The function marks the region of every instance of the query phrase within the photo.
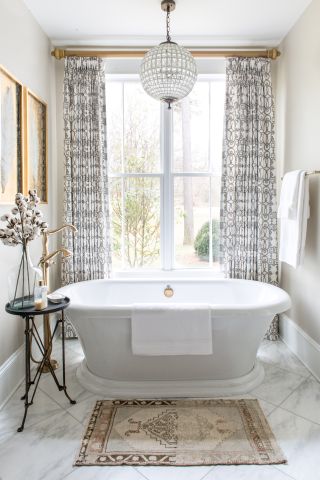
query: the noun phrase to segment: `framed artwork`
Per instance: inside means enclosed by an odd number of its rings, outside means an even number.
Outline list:
[[[23,87],[21,83],[10,74],[7,70],[0,66],[0,204],[13,204],[15,199],[15,193],[23,191],[23,95]]]
[[[42,203],[47,203],[48,199],[48,142],[47,119],[47,104],[28,89],[26,88],[24,93],[25,97],[25,119],[26,123],[25,146],[25,158],[26,156],[24,179],[24,189],[26,194],[31,189],[35,189]]]

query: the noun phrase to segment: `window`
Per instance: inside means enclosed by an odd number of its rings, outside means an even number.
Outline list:
[[[223,76],[200,76],[191,94],[170,110],[164,105],[151,98],[144,92],[136,75],[107,75],[107,120],[111,218],[113,249],[113,266],[115,270],[140,269],[172,269],[209,268],[219,270],[218,252],[220,184],[225,81]]]

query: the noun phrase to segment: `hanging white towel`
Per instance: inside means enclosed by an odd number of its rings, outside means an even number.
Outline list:
[[[298,202],[299,195],[300,175],[306,173],[302,170],[297,170],[286,173],[283,178],[281,190],[280,201],[278,211],[278,218],[288,218],[293,220],[297,218]]]
[[[292,174],[291,178],[282,185],[280,205],[278,212],[281,221],[280,234],[280,243],[279,260],[287,263],[295,268],[302,264],[304,255],[307,227],[307,221],[310,215],[309,202],[309,180],[305,171],[301,171],[291,172],[285,175],[284,180],[286,176]],[[295,198],[292,197],[294,192]]]
[[[139,305],[135,304],[132,309],[132,351],[134,355],[158,356],[161,355],[207,355],[212,354],[212,335],[211,312],[208,305],[200,305],[196,304],[192,305],[176,304],[167,305],[161,304],[148,305],[144,304]]]

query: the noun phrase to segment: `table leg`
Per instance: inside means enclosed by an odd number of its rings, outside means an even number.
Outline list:
[[[65,367],[65,325],[64,312],[62,309],[61,314],[61,324],[62,344],[62,357],[63,377],[63,384],[61,388],[62,391],[63,389],[66,396],[69,400],[71,404],[76,404],[76,401],[71,399],[68,393],[67,392],[66,382]]]
[[[23,431],[26,418],[29,405],[31,404],[28,400],[28,395],[31,383],[30,359],[30,318],[27,316],[25,319],[25,376],[25,393],[23,397],[25,408],[24,414],[21,426],[17,429],[18,433]]]

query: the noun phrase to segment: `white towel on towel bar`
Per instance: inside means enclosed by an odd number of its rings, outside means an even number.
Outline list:
[[[282,182],[280,200],[278,211],[278,218],[288,218],[293,220],[297,218],[298,208],[298,203],[300,180],[300,175],[306,173],[302,170],[296,170],[286,173],[284,176]]]
[[[211,311],[209,306],[196,304],[192,305],[178,304],[165,305],[163,304],[134,304],[132,310],[132,316],[131,320],[132,330],[132,351],[134,355],[156,356],[165,355],[207,355],[212,354],[212,334]]]
[[[309,179],[305,171],[301,171],[291,172],[285,175],[284,181],[287,175],[296,174],[291,177],[296,179],[296,186],[290,181],[286,182],[282,185],[280,205],[278,215],[281,219],[280,234],[280,243],[279,260],[287,263],[295,268],[302,264],[304,255],[307,227],[307,221],[310,215],[309,200]],[[288,199],[287,207],[285,207],[284,199]],[[292,192],[295,192],[295,199],[292,199]],[[290,189],[290,193],[283,190]],[[283,202],[281,207],[281,200]],[[287,215],[285,214],[287,208]]]

